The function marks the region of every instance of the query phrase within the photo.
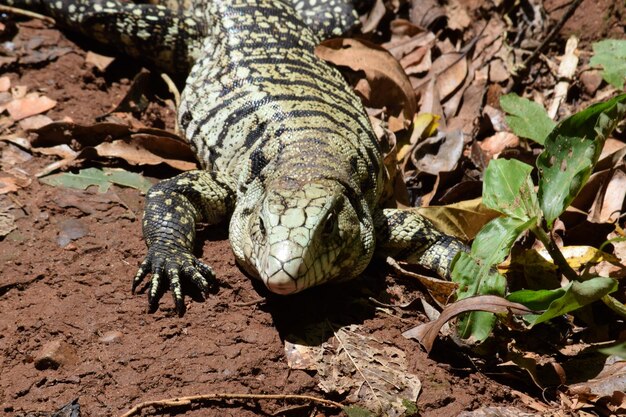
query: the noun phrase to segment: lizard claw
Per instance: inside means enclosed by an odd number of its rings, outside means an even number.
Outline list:
[[[148,254],[140,266],[133,280],[132,287],[133,293],[148,274],[152,273],[148,293],[149,311],[154,313],[158,308],[159,300],[164,291],[164,285],[168,282],[172,293],[177,313],[181,316],[185,313],[185,307],[181,279],[191,281],[204,295],[209,290],[209,284],[208,279],[214,279],[215,275],[211,268],[199,260],[191,253],[183,249],[165,245],[153,244],[148,250]]]

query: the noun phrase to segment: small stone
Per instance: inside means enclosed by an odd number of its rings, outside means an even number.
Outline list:
[[[105,333],[99,338],[100,343],[101,342],[107,344],[118,342],[119,342],[121,338],[123,335],[123,333],[119,331],[109,331]]]
[[[76,363],[78,359],[75,349],[66,342],[59,340],[46,343],[35,358],[34,362],[35,368],[39,370],[52,369],[57,369],[63,365]]]
[[[584,71],[580,76],[580,80],[586,93],[590,95],[590,96],[594,96],[596,92],[600,86],[602,82],[602,77],[599,71],[596,70]]]

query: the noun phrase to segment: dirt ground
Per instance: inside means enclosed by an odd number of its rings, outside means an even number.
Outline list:
[[[77,397],[83,416],[116,416],[141,401],[208,393],[302,394],[342,401],[342,396],[323,393],[313,372],[289,369],[284,352],[284,340],[292,340],[310,323],[359,324],[369,335],[406,351],[410,371],[421,378],[422,390],[417,403],[421,416],[451,416],[487,405],[512,405],[524,408],[519,391],[537,395],[530,386],[501,384],[497,375],[484,375],[452,344],[439,343],[429,358],[416,342],[403,338],[400,333],[427,319],[419,309],[381,309],[371,298],[387,303],[420,297],[420,289],[413,282],[388,276],[383,265],[373,264],[359,281],[341,286],[327,286],[289,297],[274,297],[242,273],[235,264],[224,228],[201,230],[197,254],[215,270],[220,282],[206,299],[186,296],[187,312],[181,319],[175,312],[170,294],[165,294],[156,313],[148,314],[145,294],[131,294],[131,280],[146,252],[141,233],[142,196],[138,190],[114,186],[106,193],[55,188],[34,181],[28,187],[0,196],[0,203],[16,217],[17,228],[0,242],[0,415],[11,416],[55,410]],[[13,85],[24,85],[57,101],[57,105],[45,115],[54,120],[69,118],[77,123],[91,124],[123,97],[137,66],[120,59],[104,74],[85,62],[85,49],[68,40],[64,34],[37,21],[20,21],[18,37],[41,40],[41,44],[70,49],[57,58],[33,65],[13,66],[6,72]],[[300,405],[284,401],[219,401],[201,407],[181,407],[178,412],[187,416],[253,416],[260,415],[321,416],[340,415],[338,410],[310,404]],[[32,156],[5,142],[0,142],[0,152],[23,157],[19,167],[31,176],[55,159],[39,155]],[[56,369],[36,365],[44,347],[52,342],[61,342],[64,363]],[[175,114],[165,105],[148,112],[142,122],[148,126],[172,129]],[[169,168],[148,169],[146,175],[156,180],[171,175]],[[603,13],[590,2],[585,2],[577,16]],[[72,240],[72,233],[83,236]]]

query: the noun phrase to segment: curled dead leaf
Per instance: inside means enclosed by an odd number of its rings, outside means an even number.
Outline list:
[[[501,297],[492,295],[481,295],[483,296],[472,297],[457,301],[447,306],[442,312],[439,318],[432,322],[422,324],[406,331],[402,335],[406,338],[411,338],[416,340],[424,347],[427,352],[431,351],[440,329],[445,323],[460,314],[472,311],[484,311],[499,314],[511,313],[520,315],[533,314],[537,313],[521,304],[511,302]]]
[[[380,108],[385,108],[390,116],[389,123],[392,131],[400,130],[408,125],[416,111],[416,98],[411,84],[399,63],[389,52],[378,46],[362,40],[338,38],[325,41],[316,47],[315,51],[317,56],[335,65],[349,68],[354,71],[361,71],[365,74],[365,78],[360,79],[355,86],[356,91],[361,97],[367,107]]]

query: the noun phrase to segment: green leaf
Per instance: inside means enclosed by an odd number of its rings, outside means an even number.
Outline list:
[[[498,159],[490,162],[485,173],[483,187],[483,203],[489,208],[519,219],[527,220],[533,217],[540,218],[540,210],[539,205],[531,177],[533,167],[518,160],[512,160]]]
[[[503,217],[492,220],[478,233],[472,245],[471,255],[463,252],[456,256],[452,273],[452,280],[460,285],[457,291],[457,299],[462,299],[478,295],[496,295],[503,296],[506,289],[506,279],[492,267],[504,260],[518,236],[536,222],[536,218],[525,220],[510,217]],[[457,327],[460,336],[464,338],[470,338],[481,341],[488,337],[495,323],[495,316],[491,313],[478,311],[462,316]]]
[[[139,174],[119,169],[104,168],[104,169],[93,168],[81,169],[78,174],[64,173],[51,175],[38,179],[43,183],[57,187],[62,187],[84,189],[94,185],[98,186],[98,192],[103,193],[107,192],[111,184],[115,184],[138,189],[145,193],[152,186],[151,182]]]
[[[550,133],[545,142],[545,148],[536,161],[540,172],[539,193],[539,203],[549,226],[570,204],[588,179],[603,147],[605,139],[613,130],[626,113],[626,93],[608,101],[594,105],[564,120]]]
[[[512,131],[518,136],[530,139],[542,145],[545,139],[552,130],[556,124],[547,114],[546,110],[542,106],[537,103],[521,97],[513,93],[500,97],[500,107],[509,114],[505,118]]]
[[[460,285],[457,291],[457,297],[459,300],[478,295],[496,295],[503,296],[506,289],[506,281],[503,276],[492,270],[483,271],[484,269],[477,260],[467,253],[463,252],[458,255],[452,275],[452,280]],[[485,340],[490,334],[495,323],[495,314],[482,311],[476,311],[468,314],[464,314],[460,319],[457,326],[458,333],[463,338],[471,338],[478,341]]]
[[[493,220],[483,227],[476,237],[471,248],[471,255],[480,261],[482,266],[482,271],[486,272],[493,266],[502,262],[509,253],[512,246],[519,235],[530,228],[536,221],[534,218],[527,220],[519,219],[511,217],[501,217]]]
[[[518,292],[510,294],[507,298],[508,300],[521,303],[532,309],[539,309],[530,306],[534,303],[538,308],[541,301],[546,302],[552,297],[556,297],[550,302],[546,311],[540,315],[536,316],[526,316],[525,318],[532,326],[549,320],[555,317],[563,315],[592,303],[617,290],[618,285],[617,281],[611,278],[603,277],[596,277],[583,282],[575,281],[560,289],[548,291],[547,290]],[[530,294],[531,292],[540,293],[535,298]],[[552,296],[547,293],[552,291]],[[524,301],[529,300],[529,305]]]
[[[604,80],[618,89],[623,89],[626,76],[626,40],[607,39],[593,44],[594,55],[590,61],[591,65],[599,65],[603,67],[602,76]]]
[[[601,353],[603,353],[607,355],[614,355],[618,356],[623,359],[626,359],[626,341],[625,341],[615,345],[604,348],[598,349]]]
[[[544,289],[540,290],[527,290],[529,289],[520,290],[510,293],[506,298],[510,301],[522,304],[531,309],[536,311],[543,310],[547,310],[552,302],[565,294],[566,290],[562,288],[556,288],[558,289],[548,290]]]

